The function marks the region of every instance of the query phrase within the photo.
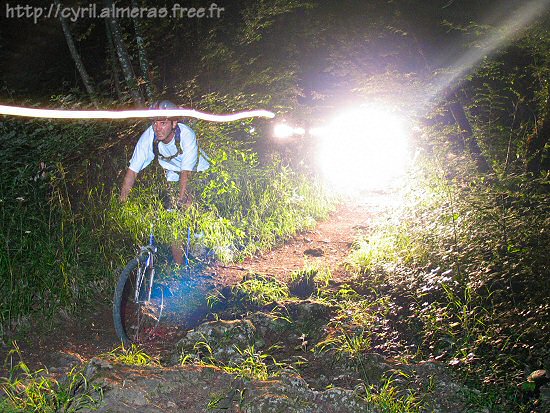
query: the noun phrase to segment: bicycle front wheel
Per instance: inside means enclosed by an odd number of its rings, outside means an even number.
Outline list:
[[[153,298],[149,299],[147,292],[151,268],[146,267],[143,258],[131,260],[123,270],[120,276],[115,290],[113,308],[113,316],[114,324],[117,335],[125,345],[130,345],[133,343],[143,343],[151,341],[155,338],[163,308],[163,297],[162,290]]]

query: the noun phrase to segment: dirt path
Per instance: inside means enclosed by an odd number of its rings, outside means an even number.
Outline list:
[[[294,271],[303,269],[305,265],[313,265],[321,268],[329,267],[336,281],[342,281],[345,275],[342,269],[342,264],[345,257],[349,252],[358,235],[363,234],[368,230],[371,218],[376,212],[372,211],[367,204],[347,203],[339,206],[326,221],[319,223],[315,229],[298,234],[283,245],[259,256],[247,259],[241,264],[237,266],[229,266],[217,265],[214,270],[218,279],[225,285],[232,285],[242,280],[242,276],[250,272],[270,275],[286,281]]]
[[[342,263],[357,236],[367,232],[374,215],[378,214],[379,202],[342,203],[328,220],[319,224],[315,229],[299,234],[281,246],[260,256],[251,258],[238,265],[229,266],[217,265],[208,269],[207,281],[217,287],[230,286],[242,280],[243,276],[251,272],[269,275],[285,280],[295,271],[303,268],[306,263],[330,268],[335,281],[345,281],[346,275],[342,267]],[[74,365],[87,361],[96,355],[110,351],[119,344],[112,327],[111,304],[105,301],[99,306],[99,310],[92,314],[82,314],[71,317],[62,317],[51,326],[40,326],[44,328],[31,328],[18,342],[23,359],[32,370],[45,367],[52,373],[62,373]],[[146,347],[149,354],[159,355],[172,345],[169,341]],[[7,346],[2,347],[2,359],[6,359]]]

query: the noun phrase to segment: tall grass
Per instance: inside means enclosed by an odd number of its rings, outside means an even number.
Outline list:
[[[438,356],[488,382],[520,381],[524,372],[518,367],[527,362],[532,369],[543,368],[548,352],[548,333],[535,327],[548,313],[546,293],[550,272],[547,258],[550,244],[550,199],[547,189],[548,182],[528,176],[504,176],[490,180],[470,173],[460,158],[457,164],[427,161],[413,174],[404,204],[381,221],[373,233],[358,242],[349,260],[366,284],[386,292],[401,306],[406,316],[396,321],[404,331],[417,336],[420,342],[417,348],[419,357]]]
[[[75,368],[71,370],[64,380],[59,381],[49,376],[47,370],[39,370],[32,372],[22,360],[17,345],[9,354],[10,359],[19,358],[19,361],[12,365],[8,377],[0,378],[0,391],[2,395],[0,399],[0,411],[12,413],[21,412],[76,412],[88,408],[94,409],[102,397],[102,390],[100,386],[90,384],[84,372]]]
[[[182,211],[168,211],[164,209],[158,195],[164,184],[153,171],[145,176],[127,204],[121,205],[114,199],[111,204],[110,217],[113,225],[128,233],[128,238],[142,243],[150,228],[144,223],[154,223],[158,240],[163,243],[185,242],[190,227],[192,236],[192,251],[209,250],[220,260],[224,262],[239,260],[271,247],[300,231],[314,226],[317,221],[326,217],[333,203],[318,184],[311,182],[280,165],[271,165],[266,167],[252,166],[244,164],[237,170],[231,170],[231,184],[217,182],[213,171],[193,184],[196,195],[193,207]],[[214,196],[214,184],[221,193]],[[204,181],[210,182],[210,186],[200,187]]]
[[[107,258],[109,241],[104,241],[101,227],[95,228],[90,221],[73,211],[69,202],[69,197],[62,185],[64,179],[60,176],[51,180],[48,194],[36,192],[4,204],[0,207],[2,219],[0,226],[0,238],[2,242],[0,253],[0,266],[2,293],[0,300],[0,320],[4,326],[6,321],[20,322],[21,318],[33,311],[39,311],[44,314],[51,314],[61,307],[71,310],[77,307],[80,302],[87,301],[110,285],[113,277],[108,273],[111,268]]]

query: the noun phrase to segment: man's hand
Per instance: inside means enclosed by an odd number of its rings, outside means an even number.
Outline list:
[[[190,194],[186,192],[183,198],[178,198],[177,205],[178,208],[182,208],[185,207],[187,208],[191,206],[192,202],[192,198]]]
[[[190,178],[191,172],[189,171],[180,171],[180,180],[179,185],[180,183],[178,202],[177,200],[178,207],[184,207],[182,206],[188,207],[192,204],[192,200],[191,196],[187,190],[187,185]]]
[[[133,186],[135,182],[137,175],[138,174],[130,169],[128,169],[124,178],[119,198],[120,202],[126,202],[128,198],[129,193]]]

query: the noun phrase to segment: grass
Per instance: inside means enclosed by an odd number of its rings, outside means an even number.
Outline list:
[[[350,333],[344,329],[341,329],[331,337],[324,340],[317,344],[316,349],[321,353],[326,352],[330,350],[336,353],[338,359],[360,363],[361,360],[364,354],[372,348],[370,335],[368,331],[364,330],[360,330]]]
[[[233,292],[236,294],[243,294],[246,299],[252,303],[260,306],[264,306],[273,302],[285,299],[289,297],[289,290],[287,285],[275,278],[262,275],[251,274],[244,280],[233,287]]]
[[[75,368],[70,371],[66,378],[61,381],[48,377],[48,370],[42,369],[32,372],[22,360],[17,346],[8,354],[8,358],[19,358],[18,362],[11,366],[8,377],[0,378],[0,392],[4,394],[0,401],[0,411],[8,413],[25,412],[37,412],[52,413],[61,411],[66,412],[75,412],[85,408],[94,408],[102,399],[102,390],[99,386],[89,384],[83,371]]]
[[[106,260],[113,243],[103,237],[104,233],[101,224],[101,212],[94,223],[91,219],[92,206],[84,207],[76,213],[67,188],[66,170],[59,164],[49,174],[48,182],[27,181],[30,171],[21,171],[22,175],[13,177],[10,186],[0,179],[4,197],[0,205],[2,220],[0,227],[0,238],[2,245],[0,252],[0,283],[3,293],[0,302],[0,335],[4,333],[6,326],[19,326],[28,314],[35,312],[50,316],[62,308],[73,311],[82,303],[97,297],[97,292],[105,290],[112,282],[112,263]],[[105,195],[95,190],[90,196],[100,198]],[[15,187],[18,179],[24,182]],[[91,227],[98,223],[96,230]]]
[[[267,380],[273,377],[277,377],[285,365],[276,361],[272,355],[256,350],[254,345],[250,345],[242,349],[237,346],[233,346],[236,353],[228,362],[223,362],[215,357],[212,349],[206,341],[203,342],[197,342],[194,347],[195,352],[182,353],[180,356],[180,365],[194,364],[202,366],[219,368],[225,372],[241,379],[250,380]]]
[[[110,218],[114,225],[128,232],[135,242],[141,242],[149,228],[142,228],[144,222],[154,222],[157,238],[162,242],[185,242],[189,228],[192,234],[191,251],[209,251],[222,262],[238,261],[255,253],[272,247],[301,230],[312,227],[318,219],[325,218],[333,203],[319,187],[294,174],[291,170],[276,163],[266,167],[241,162],[235,167],[234,162],[227,165],[239,169],[225,172],[222,179],[216,171],[208,171],[193,183],[196,201],[193,207],[183,212],[170,212],[162,210],[159,195],[164,185],[154,168],[142,175],[144,183],[135,189],[129,202],[123,205],[112,202]],[[216,164],[215,168],[220,169],[220,165]]]
[[[393,385],[393,380],[390,378],[386,378],[380,386],[371,385],[366,388],[366,400],[371,403],[373,403],[382,413],[417,413],[425,411],[422,403],[414,393],[407,391],[405,393],[396,386]]]
[[[472,387],[481,389],[493,385],[492,391],[502,395],[498,400],[500,409],[516,409],[519,389],[515,386],[525,380],[523,366],[531,370],[544,367],[549,343],[543,330],[529,327],[536,323],[540,324],[546,307],[544,293],[550,271],[546,259],[550,242],[547,229],[550,219],[547,183],[524,176],[511,176],[488,182],[454,165],[432,163],[424,163],[412,178],[404,204],[382,217],[371,234],[357,242],[347,264],[356,274],[354,284],[363,297],[386,297],[386,307],[398,312],[379,313],[419,360],[435,357],[453,366],[461,372]],[[347,319],[360,319],[359,323],[373,324],[358,304],[356,309]],[[344,292],[354,297],[355,292]]]
[[[113,361],[128,365],[141,366],[161,365],[157,358],[150,355],[146,353],[143,349],[133,343],[128,349],[123,345],[120,346],[107,353],[107,356]]]
[[[318,296],[323,296],[323,290],[327,288],[332,278],[332,274],[330,268],[327,266],[323,266],[306,262],[303,269],[291,272],[288,284],[291,295],[297,296],[301,298],[306,298],[313,295]]]

